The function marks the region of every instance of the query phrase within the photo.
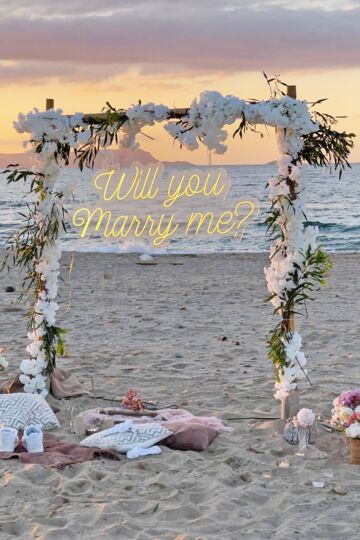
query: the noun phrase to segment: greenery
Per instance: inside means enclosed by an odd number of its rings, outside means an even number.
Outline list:
[[[326,284],[326,277],[333,264],[329,257],[319,246],[313,253],[309,247],[304,255],[303,265],[294,264],[294,271],[289,273],[289,280],[296,285],[284,290],[280,306],[274,309],[274,314],[281,314],[281,321],[270,333],[268,341],[268,358],[274,364],[277,377],[279,374],[278,367],[286,367],[285,343],[291,336],[290,319],[296,314],[305,315],[298,310],[303,305],[307,316],[306,302],[313,299],[313,292]],[[320,126],[314,133],[302,136],[304,144],[296,159],[291,162],[294,167],[305,164],[316,167],[332,167],[339,172],[339,179],[345,167],[351,167],[348,160],[353,145],[354,133],[338,132],[334,127],[337,123],[337,119],[331,115],[312,110],[311,114],[312,120]],[[277,181],[288,183],[290,190],[290,196],[281,195],[272,205],[265,220],[268,235],[274,241],[278,239],[285,240],[285,230],[277,222],[285,203],[292,204],[299,194],[297,184],[290,178],[291,170],[290,166],[288,177],[279,177]],[[277,78],[270,79],[264,74],[270,88],[272,97],[280,97],[286,93],[282,90],[288,86]],[[321,99],[311,105],[310,110],[326,100]],[[274,293],[264,300],[270,301],[275,297]],[[303,220],[307,221],[305,213]]]
[[[2,172],[7,174],[7,184],[23,181],[28,187],[28,193],[37,195],[37,200],[32,205],[27,204],[27,213],[19,213],[23,220],[23,226],[19,231],[9,237],[6,242],[6,254],[0,270],[9,269],[16,267],[23,271],[23,277],[20,300],[32,293],[36,302],[39,294],[46,286],[36,268],[41,258],[45,246],[54,243],[62,232],[67,230],[66,220],[68,215],[62,204],[63,194],[59,192],[52,193],[53,201],[49,215],[39,224],[38,219],[38,201],[42,201],[51,194],[45,184],[45,178],[42,173],[18,169],[16,164]],[[44,318],[41,324],[43,333],[42,346],[47,364],[46,373],[51,374],[56,366],[56,357],[64,354],[64,336],[66,330],[57,326],[49,326]],[[61,159],[66,166],[69,162],[70,146],[58,143],[54,158],[58,163]],[[36,313],[33,307],[27,314],[29,331],[33,332],[39,329],[36,323]],[[45,137],[39,142],[32,141],[35,153],[40,153],[45,142]]]
[[[106,103],[107,107],[103,108],[101,115],[89,115],[86,120],[89,125],[90,132],[90,136],[88,141],[78,149],[75,150],[75,161],[78,162],[79,169],[82,171],[84,167],[93,168],[95,163],[96,157],[100,149],[111,145],[113,142],[118,143],[118,131],[127,119],[125,111],[122,110],[118,111],[107,102]]]
[[[338,132],[334,127],[337,123],[337,119],[330,115],[313,111],[312,116],[313,120],[319,124],[319,128],[316,132],[303,136],[304,146],[298,156],[297,163],[305,163],[312,166],[319,167],[329,167],[334,166],[334,170],[339,170],[339,177],[340,179],[344,169],[351,166],[348,160],[350,153],[354,143],[355,133]]]
[[[332,266],[331,258],[319,247],[312,253],[310,246],[306,252],[303,264],[301,265],[294,263],[294,271],[289,273],[289,280],[293,281],[295,287],[288,290],[284,290],[280,306],[274,309],[273,314],[281,314],[281,320],[270,333],[268,341],[268,357],[275,367],[286,365],[285,343],[291,335],[290,324],[291,316],[304,314],[298,310],[300,306],[304,306],[307,314],[306,305],[306,301],[314,300],[312,293],[317,290],[322,286],[326,285],[326,277]],[[270,301],[274,298],[275,294],[266,297],[266,301]]]

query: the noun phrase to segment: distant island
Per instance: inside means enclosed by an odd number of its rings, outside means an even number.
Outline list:
[[[100,150],[96,165],[99,168],[112,166],[117,167],[126,167],[130,165],[134,162],[139,162],[145,165],[150,163],[154,163],[158,161],[151,153],[140,149],[133,150],[125,149]],[[18,165],[22,167],[30,167],[30,159],[26,153],[0,153],[0,168],[3,169],[10,165]],[[165,166],[188,167],[203,167],[207,165],[199,165],[189,162],[188,161],[161,161]],[[233,164],[221,165],[222,167],[245,166],[277,166],[277,160],[273,160],[262,164]],[[352,162],[351,165],[357,165],[357,162]],[[74,166],[71,162],[70,167]]]
[[[273,160],[271,161],[270,161],[264,164],[266,166],[272,166],[277,165],[277,160]]]

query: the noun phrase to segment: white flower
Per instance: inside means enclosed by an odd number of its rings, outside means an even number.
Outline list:
[[[47,394],[46,387],[46,376],[43,375],[43,372],[46,366],[46,363],[43,357],[43,352],[41,351],[37,360],[35,359],[26,359],[21,362],[20,368],[22,372],[19,378],[20,382],[24,385],[24,392],[29,393],[37,393],[41,395],[45,395]],[[44,394],[44,390],[46,393]]]
[[[134,149],[138,147],[138,143],[136,141],[137,134],[146,126],[151,126],[155,124],[155,122],[160,122],[164,120],[169,116],[170,111],[165,105],[156,105],[153,103],[148,103],[143,105],[137,104],[127,109],[126,114],[128,119],[121,127],[120,131],[122,135],[120,142],[121,147]]]
[[[36,358],[42,346],[42,341],[37,339],[34,341],[28,345],[27,344],[26,350],[32,358]]]
[[[49,142],[45,143],[42,152],[43,156],[39,155],[38,158],[43,159],[47,153],[53,152],[56,147],[56,141],[64,142],[68,143],[71,147],[76,147],[77,143],[75,134],[72,129],[78,126],[88,131],[88,126],[83,123],[83,115],[80,113],[76,113],[71,116],[64,115],[61,109],[45,111],[41,111],[34,109],[26,115],[21,112],[18,116],[18,121],[13,123],[15,128],[19,133],[29,133],[32,140],[41,141],[44,133]]]
[[[349,407],[341,407],[340,409],[339,407],[338,414],[339,418],[345,423],[347,423],[354,411]]]
[[[24,386],[29,384],[31,380],[29,375],[21,374],[19,377],[20,382],[24,385]]]
[[[77,139],[80,144],[84,144],[88,141],[90,136],[91,136],[89,131],[85,130],[85,131],[78,133],[77,138]]]
[[[32,382],[37,390],[41,390],[45,388],[46,386],[46,379],[43,375],[39,374],[35,376]]]
[[[23,373],[27,375],[31,375],[36,367],[36,360],[32,359],[26,359],[22,361],[20,365],[20,368]]]
[[[311,409],[303,408],[301,408],[297,415],[297,419],[300,426],[306,428],[312,426],[315,420],[315,415]]]
[[[274,395],[275,399],[282,400],[286,399],[291,391],[296,389],[297,384],[293,382],[292,378],[288,372],[289,371],[285,368],[283,373],[278,375],[280,380],[275,382],[275,387],[276,391]]]
[[[307,361],[305,356],[303,352],[297,351],[296,354],[296,360],[302,369],[307,363]]]
[[[354,438],[360,438],[360,422],[355,422],[345,429],[345,434],[347,437]]]
[[[4,356],[0,356],[0,371],[5,371],[8,367],[8,362]]]
[[[36,390],[35,385],[33,382],[34,381],[28,381],[24,386],[24,392],[27,393],[35,393]]]

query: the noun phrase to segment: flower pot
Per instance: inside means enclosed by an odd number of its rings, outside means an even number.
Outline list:
[[[350,451],[349,462],[351,464],[356,464],[360,465],[360,438],[348,438]]]

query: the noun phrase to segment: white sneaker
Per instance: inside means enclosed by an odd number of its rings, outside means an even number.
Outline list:
[[[4,427],[0,429],[0,452],[14,452],[15,449],[19,442],[18,435],[18,431],[11,427]]]
[[[25,428],[24,433],[22,439],[22,443],[25,449],[30,453],[41,453],[44,451],[43,442],[43,433],[41,427],[34,425],[30,425]]]

